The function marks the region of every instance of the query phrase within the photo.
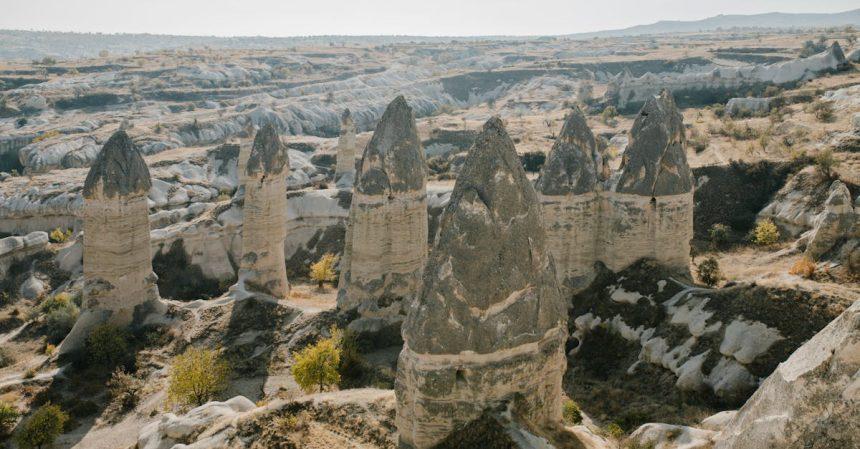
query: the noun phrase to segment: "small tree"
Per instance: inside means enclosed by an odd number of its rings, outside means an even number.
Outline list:
[[[319,341],[315,344],[304,348],[294,356],[296,361],[291,370],[296,381],[303,390],[309,392],[316,388],[321,392],[328,386],[335,385],[340,382],[340,375],[338,370],[340,363],[341,350],[334,338],[327,338]]]
[[[709,236],[711,244],[713,248],[717,249],[721,248],[725,246],[729,239],[729,234],[730,230],[729,227],[721,223],[716,223],[711,226],[709,230]]]
[[[771,219],[767,219],[758,222],[753,231],[753,237],[752,239],[755,244],[762,246],[767,246],[775,244],[780,239],[780,234],[778,229]]]
[[[834,179],[835,177],[834,169],[840,165],[840,162],[835,158],[832,149],[827,149],[818,153],[815,157],[815,165],[820,174],[828,179]]]
[[[117,368],[113,373],[107,385],[112,402],[122,411],[131,410],[138,404],[143,386],[143,381],[132,374],[128,373],[121,368]]]
[[[168,399],[175,404],[199,406],[209,400],[217,393],[225,389],[230,370],[229,365],[222,359],[216,351],[202,348],[190,347],[182,354],[174,357],[169,376]]]
[[[338,259],[336,255],[328,253],[321,257],[319,261],[311,265],[310,270],[310,278],[318,283],[318,289],[322,290],[325,282],[333,282],[338,278],[335,269]]]
[[[718,261],[713,257],[709,257],[697,266],[699,277],[702,282],[710,287],[712,287],[716,285],[722,277]]]
[[[98,326],[93,329],[87,338],[85,346],[90,362],[97,366],[108,367],[112,368],[129,360],[131,351],[130,344],[130,335],[124,330],[114,325],[108,324],[104,324]]]
[[[57,406],[49,403],[39,408],[25,423],[15,436],[15,441],[21,449],[41,449],[50,446],[62,432],[63,427],[70,417]]]

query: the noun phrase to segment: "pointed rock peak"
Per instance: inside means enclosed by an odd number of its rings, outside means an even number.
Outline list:
[[[831,185],[829,189],[829,195],[825,203],[826,208],[843,209],[849,211],[853,211],[853,206],[850,192],[846,185],[837,179]]]
[[[536,183],[536,190],[545,195],[564,195],[569,193],[580,194],[593,191],[598,180],[596,159],[598,152],[596,139],[587,124],[586,118],[580,109],[575,106],[567,116],[561,131],[547,158],[546,162]]]
[[[102,192],[106,197],[123,196],[138,193],[147,193],[151,186],[150,174],[147,165],[138,151],[134,146],[132,140],[125,131],[117,131],[107,141],[98,155],[87,176],[84,185],[84,197],[91,198],[98,192],[98,184],[102,184]]]
[[[398,96],[387,107],[375,130],[373,135],[364,152],[358,175],[356,190],[364,194],[375,195],[386,193],[414,191],[424,189],[426,185],[426,164],[413,113],[403,96]]]
[[[649,97],[639,113],[630,132],[630,142],[623,156],[621,169],[622,173],[616,188],[617,192],[651,196],[672,195],[690,192],[692,188],[692,174],[686,159],[686,136],[682,117],[670,92],[664,89],[658,96]]]
[[[341,117],[341,122],[345,124],[345,123],[352,122],[352,118],[350,109],[346,108],[342,114]]]
[[[256,134],[246,168],[246,175],[250,176],[261,173],[264,174],[281,174],[285,168],[289,168],[288,150],[286,145],[282,142],[276,129],[271,123],[267,123]]]
[[[457,354],[467,350],[485,354],[537,341],[563,317],[565,308],[558,289],[555,272],[545,248],[546,238],[536,194],[525,174],[512,142],[498,117],[486,123],[468,154],[440,223],[439,237],[425,269],[424,285],[416,307],[409,312],[404,332],[409,348],[419,353],[437,353]],[[490,260],[494,263],[474,263]]]

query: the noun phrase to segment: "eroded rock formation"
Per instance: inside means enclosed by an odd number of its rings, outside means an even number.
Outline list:
[[[561,378],[566,365],[563,348],[566,337],[566,313],[549,254],[537,196],[522,168],[512,142],[498,117],[487,122],[467,158],[441,222],[439,238],[428,262],[420,297],[411,305],[403,330],[405,343],[399,359],[395,391],[397,395],[397,423],[401,444],[407,447],[426,448],[439,443],[454,430],[480,418],[486,410],[516,406],[516,415],[534,426],[547,426],[561,420]]]
[[[860,238],[858,234],[860,227],[857,222],[858,218],[855,212],[850,192],[845,184],[837,180],[830,187],[830,193],[824,205],[824,209],[817,218],[805,250],[805,254],[814,260],[819,259],[843,239]]]
[[[341,118],[341,126],[337,149],[337,162],[335,174],[335,182],[340,187],[349,187],[353,185],[355,177],[355,157],[356,135],[356,127],[351,115],[350,109],[346,109]]]
[[[860,302],[857,302],[797,350],[768,377],[750,399],[739,411],[717,438],[716,449],[755,449],[773,447],[796,449],[812,447],[826,449],[860,447],[860,390],[857,385],[860,371]]]
[[[683,120],[669,91],[663,91],[660,95],[649,99],[638,116],[630,133],[630,142],[624,154],[620,172],[604,183],[600,178],[602,158],[582,113],[576,109],[570,113],[536,185],[543,208],[543,213],[549,241],[548,247],[554,256],[561,285],[575,291],[587,286],[593,278],[595,262],[600,261],[616,272],[625,269],[640,258],[650,258],[680,271],[687,271],[693,228],[693,177],[685,156],[685,138]]]
[[[239,281],[247,290],[280,298],[288,298],[290,287],[286,273],[284,250],[287,216],[286,180],[290,167],[287,148],[272,125],[267,123],[256,135],[245,170],[246,177],[244,207],[244,218],[242,242],[242,255],[239,274]]]
[[[84,299],[81,315],[63,344],[63,350],[70,350],[82,343],[92,326],[104,322],[122,326],[130,325],[139,306],[158,299],[157,278],[152,270],[147,196],[151,183],[148,167],[125,131],[117,131],[107,142],[98,155],[85,180],[83,191],[84,200],[83,217],[84,238],[83,253]]]
[[[338,306],[340,310],[357,310],[361,317],[350,324],[355,331],[375,333],[386,329],[397,338],[404,315],[403,302],[411,300],[417,292],[427,254],[428,224],[426,182],[426,165],[412,110],[400,95],[389,104],[365,150],[356,178],[351,207],[339,285]]]

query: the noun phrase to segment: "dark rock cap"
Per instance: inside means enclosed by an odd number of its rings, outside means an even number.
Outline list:
[[[147,193],[152,185],[148,168],[139,151],[135,148],[131,139],[125,131],[120,130],[114,133],[105,144],[99,153],[85,180],[83,194],[85,198],[92,198],[97,191],[97,187],[101,182],[103,194],[108,197],[124,196],[136,193]]]
[[[584,115],[578,107],[574,106],[572,111],[567,115],[562,129],[551,151],[536,183],[536,190],[545,195],[562,195],[570,193],[579,194],[593,191],[597,182],[597,167],[596,163],[597,145],[595,138],[588,126]]]
[[[425,188],[427,167],[417,130],[413,112],[403,96],[398,96],[388,105],[371,138],[365,149],[356,177],[356,191],[370,195],[378,195],[386,193],[415,191]]]
[[[258,131],[255,137],[252,148],[246,168],[246,175],[251,176],[259,173],[276,175],[283,173],[285,167],[289,169],[288,147],[281,141],[277,131],[271,123],[267,123],[262,129]]]
[[[403,329],[403,334],[411,350],[419,353],[456,354],[465,351],[488,353],[539,341],[547,331],[560,325],[566,315],[552,264],[545,248],[545,234],[536,193],[528,179],[500,119],[494,117],[488,121],[469,152],[441,220],[439,237],[426,266],[421,294],[412,305]]]
[[[617,192],[651,196],[671,195],[691,192],[693,185],[692,174],[686,159],[686,139],[682,116],[678,111],[671,93],[664,89],[659,96],[653,96],[648,98],[635,121],[630,133],[630,142],[624,154],[621,165],[621,175],[616,188]]]

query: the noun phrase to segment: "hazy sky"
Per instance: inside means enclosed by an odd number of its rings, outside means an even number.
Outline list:
[[[234,36],[239,35],[283,36],[337,34],[479,35],[538,35],[561,34],[619,28],[662,20],[692,20],[719,14],[746,14],[766,12],[838,12],[859,7],[858,0],[504,0],[108,0],[0,0],[0,29],[22,29],[95,32],[142,32],[166,34]]]

